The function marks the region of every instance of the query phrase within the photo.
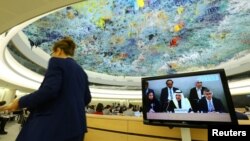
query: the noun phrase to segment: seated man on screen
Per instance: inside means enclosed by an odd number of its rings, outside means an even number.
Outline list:
[[[149,112],[153,113],[154,112],[160,112],[160,109],[161,107],[159,102],[156,98],[154,93],[153,92],[149,92],[151,93],[148,93],[146,101],[146,111]]]
[[[166,84],[167,86],[161,90],[160,101],[162,107],[161,111],[163,111],[163,112],[167,110],[168,109],[166,109],[169,104],[169,101],[173,100],[174,96],[174,92],[177,90],[179,90],[178,88],[174,87],[173,86],[173,82],[174,84],[173,80],[169,79],[166,81]]]
[[[176,90],[174,94],[175,96],[175,98],[169,102],[169,104],[167,108],[168,111],[176,113],[187,113],[191,111],[191,105],[188,99],[184,97],[183,93],[179,90]]]
[[[199,111],[204,113],[211,112],[224,112],[224,107],[220,99],[214,98],[213,96],[213,92],[211,90],[207,89],[204,90],[204,96],[206,96],[202,98],[199,102]]]
[[[204,94],[203,93],[206,88],[207,90],[207,88],[202,86],[202,81],[199,81],[199,80],[195,82],[195,87],[194,87],[190,90],[189,99],[190,103],[192,107],[193,112],[197,112],[199,109],[199,101],[203,96],[204,98]]]

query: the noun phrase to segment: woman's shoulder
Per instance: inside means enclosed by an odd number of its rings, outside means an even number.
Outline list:
[[[49,63],[55,63],[59,64],[64,63],[62,64],[67,63],[71,63],[75,62],[73,58],[67,57],[69,58],[61,58],[55,57],[51,57],[49,61]]]
[[[50,60],[53,61],[64,61],[75,60],[71,57],[62,58],[58,57],[51,57]]]
[[[75,62],[73,58],[62,58],[52,57],[51,59],[50,57],[49,63],[49,67],[53,67],[66,68],[70,68],[74,67],[73,68],[78,66],[76,62]]]

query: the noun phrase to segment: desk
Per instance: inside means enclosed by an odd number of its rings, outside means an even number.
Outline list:
[[[172,141],[176,140],[180,141],[181,139],[181,128],[173,127],[175,128],[170,129],[169,127],[163,126],[155,126],[147,125],[143,124],[143,120],[142,117],[119,116],[111,115],[101,115],[87,114],[87,123],[88,131],[85,136],[85,141],[95,141],[99,140],[104,141]],[[190,128],[191,135],[191,139],[196,140],[207,140],[207,129]]]
[[[180,141],[181,139],[181,128],[175,127],[172,129],[168,128],[170,127],[160,126],[155,126],[147,125],[143,124],[143,118],[141,117],[118,116],[114,115],[101,115],[87,114],[87,123],[88,131],[85,136],[85,141],[99,141],[97,140],[106,141],[171,141],[176,140]],[[208,137],[207,129],[191,128],[190,127],[191,139],[194,140],[205,141],[209,138]],[[242,125],[250,125],[250,120],[239,120],[239,124]]]
[[[250,125],[250,120],[238,120],[238,124],[241,125]]]

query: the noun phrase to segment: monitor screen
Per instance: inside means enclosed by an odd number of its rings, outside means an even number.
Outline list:
[[[161,125],[171,126],[194,127],[198,127],[205,128],[209,125],[227,124],[238,124],[237,119],[235,113],[233,104],[224,69],[218,69],[216,70],[212,70],[179,74],[151,77],[142,78],[142,88],[143,108],[143,112],[144,124]]]

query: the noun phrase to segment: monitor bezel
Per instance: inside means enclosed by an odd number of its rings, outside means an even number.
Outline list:
[[[228,84],[228,79],[227,81],[225,70],[223,69],[216,69],[214,70],[210,70],[193,72],[185,73],[174,74],[158,76],[141,78],[142,94],[143,115],[143,123],[149,125],[165,126],[174,127],[181,127],[200,128],[206,128],[210,125],[238,125],[238,121],[236,115],[233,103],[232,98]],[[231,120],[231,122],[213,121],[192,121],[182,120],[184,121],[176,120],[164,120],[166,119],[161,120],[147,119],[147,113],[145,107],[145,103],[144,94],[145,88],[143,87],[146,81],[154,80],[179,78],[184,77],[202,75],[208,75],[211,74],[219,74],[220,76],[224,92],[224,94],[229,113]]]

